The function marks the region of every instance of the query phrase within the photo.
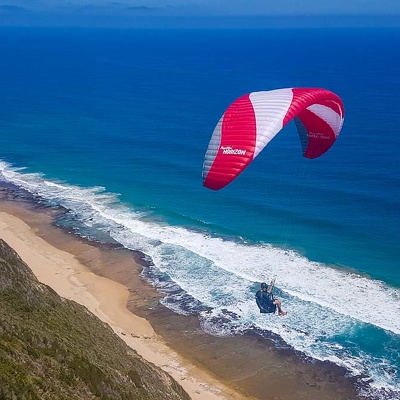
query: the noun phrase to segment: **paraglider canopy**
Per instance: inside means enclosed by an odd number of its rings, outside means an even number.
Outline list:
[[[218,190],[224,187],[234,180],[281,130],[289,122],[294,119],[299,135],[304,157],[314,159],[328,151],[337,138],[343,125],[344,115],[344,109],[342,101],[337,95],[325,89],[313,88],[286,88],[268,91],[252,92],[237,99],[229,106],[216,125],[207,150],[203,166],[203,185],[209,189]]]

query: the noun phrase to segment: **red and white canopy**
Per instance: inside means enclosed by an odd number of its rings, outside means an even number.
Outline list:
[[[203,168],[203,185],[209,189],[218,190],[224,187],[237,177],[288,122],[294,119],[298,129],[304,157],[313,159],[322,155],[332,146],[339,134],[343,124],[344,116],[344,109],[342,101],[337,95],[325,89],[313,88],[286,88],[268,91],[253,92],[237,99],[228,107],[215,128],[206,153]]]

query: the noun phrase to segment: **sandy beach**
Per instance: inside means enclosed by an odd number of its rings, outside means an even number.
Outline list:
[[[0,237],[16,250],[41,282],[51,287],[61,296],[75,301],[84,306],[100,319],[110,325],[117,334],[143,357],[166,371],[180,383],[193,399],[231,399],[240,398],[206,373],[191,365],[176,353],[167,347],[153,329],[147,320],[128,311],[126,306],[129,295],[129,291],[125,286],[106,278],[98,276],[93,273],[72,254],[56,248],[40,237],[37,232],[22,220],[10,214],[0,211]],[[88,253],[96,250],[87,248]],[[85,256],[94,257],[88,254]]]
[[[322,400],[346,400],[357,399],[352,380],[344,376],[345,371],[329,363],[303,361],[290,349],[276,349],[272,342],[254,335],[227,337],[214,337],[201,330],[197,317],[177,315],[159,303],[160,294],[139,277],[143,263],[140,254],[110,245],[100,245],[88,242],[55,226],[53,220],[55,210],[39,208],[27,202],[0,200],[0,237],[16,250],[41,282],[53,288],[60,296],[71,299],[83,305],[112,328],[125,342],[143,357],[166,371],[181,384],[193,399],[260,399],[289,400],[293,399]]]

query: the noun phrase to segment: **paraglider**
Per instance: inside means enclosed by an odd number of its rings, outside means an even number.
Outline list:
[[[206,152],[202,172],[204,186],[215,191],[221,189],[233,181],[254,159],[267,145],[291,120],[295,121],[300,138],[303,156],[312,159],[317,158],[329,150],[337,138],[342,128],[344,117],[344,109],[342,100],[335,94],[329,90],[318,88],[286,88],[273,90],[249,93],[237,99],[229,106],[216,125]]]

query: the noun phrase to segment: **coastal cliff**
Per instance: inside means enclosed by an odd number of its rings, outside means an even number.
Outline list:
[[[153,400],[172,399],[191,399],[183,389],[170,375],[145,360],[123,342],[112,330],[109,326],[101,321],[84,307],[70,300],[62,298],[51,288],[39,282],[29,268],[12,248],[0,238],[0,398],[37,399],[144,399]]]

